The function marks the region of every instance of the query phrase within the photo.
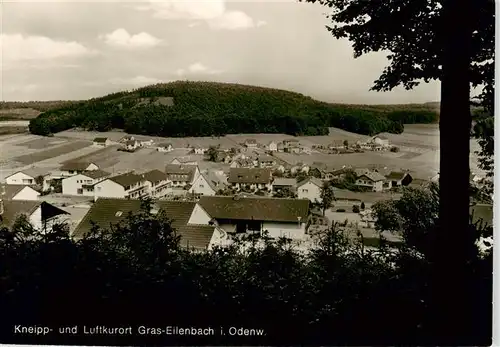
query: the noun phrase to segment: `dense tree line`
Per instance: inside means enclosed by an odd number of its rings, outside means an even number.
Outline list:
[[[471,312],[471,325],[467,331],[457,331],[452,337],[433,330],[431,317],[436,313],[428,296],[432,262],[432,231],[435,225],[435,195],[410,191],[405,197],[408,204],[393,208],[382,222],[397,230],[396,224],[387,219],[404,221],[397,225],[405,230],[405,243],[391,252],[382,238],[377,249],[366,249],[361,243],[347,239],[342,229],[335,226],[322,236],[319,247],[306,255],[294,251],[286,239],[275,243],[265,240],[264,247],[253,246],[243,249],[238,245],[224,249],[218,248],[202,253],[193,253],[179,247],[179,239],[164,211],[151,215],[149,201],[144,201],[143,210],[107,230],[95,228],[89,236],[76,242],[69,237],[67,227],[62,224],[47,234],[34,230],[25,219],[19,219],[11,230],[2,229],[0,233],[0,276],[2,287],[0,298],[3,316],[14,324],[35,324],[71,326],[77,324],[118,326],[141,325],[161,327],[168,325],[205,327],[243,327],[264,329],[268,335],[263,339],[239,339],[229,340],[227,336],[211,337],[207,340],[166,340],[163,335],[155,344],[222,344],[226,343],[259,345],[263,343],[383,345],[404,344],[489,345],[491,336],[491,296],[492,266],[491,255],[481,256],[471,238],[471,251],[467,271],[475,295],[467,298],[473,302],[476,312]],[[80,340],[89,344],[144,344],[144,340],[129,337],[125,340],[94,336],[94,340]],[[58,343],[74,344],[76,336],[63,337],[55,335]],[[425,222],[425,233],[413,220],[415,215]],[[479,230],[471,225],[471,236],[479,237]],[[28,343],[24,335],[18,342]],[[12,328],[5,323],[6,333]]]
[[[383,132],[402,133],[404,123],[428,123],[437,121],[437,113],[431,110],[413,109],[393,110],[372,108],[363,106],[355,107],[330,104],[314,100],[301,94],[275,89],[231,84],[204,82],[173,82],[145,87],[129,92],[120,92],[83,102],[75,103],[45,112],[30,122],[30,131],[35,134],[46,135],[74,127],[82,127],[89,130],[105,131],[114,128],[120,128],[130,133],[176,137],[189,136],[208,136],[235,133],[285,133],[295,135],[324,135],[328,133],[328,127],[336,127],[349,131],[369,135]],[[156,102],[159,98],[173,97],[173,105],[166,105]]]

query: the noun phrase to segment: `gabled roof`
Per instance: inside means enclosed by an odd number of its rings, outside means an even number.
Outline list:
[[[373,138],[373,139],[378,138],[382,140],[388,140],[388,138],[386,136],[382,135],[375,135]]]
[[[181,245],[195,248],[204,249],[209,245],[214,232],[214,226],[198,225],[189,225],[188,222],[196,204],[192,202],[172,201],[160,200],[155,202],[158,207],[163,210],[172,221],[172,226],[181,237],[180,241]],[[95,223],[103,229],[109,229],[110,225],[113,225],[125,220],[130,212],[134,213],[140,211],[141,201],[136,199],[99,198],[90,209],[74,231],[73,236],[78,239],[82,237],[91,230],[92,226],[91,221]]]
[[[138,142],[138,141],[134,139],[135,140],[127,140],[125,141],[125,145],[130,146],[135,146]]]
[[[267,162],[276,161],[278,160],[274,157],[269,155],[259,155],[257,159],[258,162]]]
[[[372,181],[375,182],[382,181],[386,179],[384,176],[376,172],[368,172],[358,177],[366,177]]]
[[[173,143],[161,143],[156,146],[160,147],[167,148],[173,145],[171,144]]]
[[[132,172],[129,172],[124,174],[112,177],[108,179],[126,188],[141,182],[145,181],[145,179],[143,175],[139,175]]]
[[[94,138],[93,142],[101,143],[105,143],[108,139],[107,137],[96,137],[98,138]]]
[[[247,139],[246,138],[245,143],[253,144],[257,144],[257,143],[256,139]]]
[[[192,165],[172,164],[167,164],[165,168],[165,172],[167,176],[170,180],[190,182],[193,178],[196,171],[197,166]]]
[[[167,179],[167,174],[159,170],[155,169],[147,172],[143,174],[145,179],[150,182],[153,183],[164,181],[168,180]]]
[[[50,174],[51,173],[51,169],[42,167],[33,167],[26,169],[18,171],[17,171],[5,177],[6,178],[8,178],[14,175],[19,173],[23,173],[34,178],[35,179],[39,176],[46,176]]]
[[[222,189],[226,186],[226,183],[224,179],[218,175],[210,171],[206,172],[206,171],[201,173],[200,178],[203,178],[214,192],[217,192],[217,190]]]
[[[0,224],[4,226],[11,227],[19,215],[25,215],[29,217],[36,211],[38,207],[41,207],[42,209],[41,217],[43,221],[58,215],[64,214],[68,214],[67,212],[56,207],[46,202],[42,201],[35,201],[13,200],[3,200],[3,208],[4,210],[0,220]]]
[[[0,184],[0,199],[7,200],[11,200],[24,189],[26,188],[34,190],[34,189],[29,186],[25,185],[16,185]]]
[[[82,171],[86,170],[89,165],[94,164],[90,162],[80,161],[67,161],[61,166],[60,170],[65,171]]]
[[[292,178],[277,178],[272,182],[273,186],[296,186],[297,184],[296,180]]]
[[[172,162],[176,160],[182,164],[194,162],[196,162],[196,160],[194,160],[184,157],[177,157],[173,159]]]
[[[297,186],[298,187],[300,187],[310,182],[311,183],[321,188],[323,187],[324,182],[321,180],[315,177],[309,177],[304,180],[298,183]]]
[[[89,171],[83,171],[81,174],[87,177],[94,179],[106,177],[111,175],[110,173],[102,170],[91,170]]]
[[[230,168],[228,182],[231,183],[259,184],[266,184],[271,182],[272,178],[272,170],[265,168]]]
[[[409,174],[405,172],[398,172],[392,171],[385,177],[389,180],[400,180],[404,178],[404,177]]]
[[[202,196],[199,201],[200,206],[213,218],[227,220],[253,220],[283,222],[298,222],[298,216],[302,222],[306,222],[306,220],[309,215],[309,200],[305,199],[285,199],[258,197]]]

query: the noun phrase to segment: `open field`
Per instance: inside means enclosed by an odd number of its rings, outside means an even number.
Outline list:
[[[25,119],[27,120],[35,118],[41,113],[40,111],[30,108],[15,108],[13,109],[0,109],[0,119]]]
[[[29,165],[65,154],[79,150],[90,145],[87,141],[75,141],[53,148],[30,154],[23,155],[13,158],[12,160],[20,163],[25,165]]]
[[[20,126],[1,126],[0,129],[0,135],[6,135],[19,134],[28,133],[28,129],[26,127]]]
[[[34,150],[42,149],[53,146],[62,144],[63,143],[67,142],[67,140],[50,137],[42,137],[31,140],[29,140],[25,142],[16,143],[15,145],[17,146],[21,146],[25,147],[29,149],[36,149]]]

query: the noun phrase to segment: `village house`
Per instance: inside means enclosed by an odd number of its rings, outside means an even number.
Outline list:
[[[374,212],[370,209],[366,209],[365,211],[360,211],[359,216],[360,214],[360,222],[357,224],[361,227],[374,229],[377,219]]]
[[[44,192],[50,190],[50,181],[52,177],[51,169],[40,167],[33,167],[20,171],[18,171],[6,177],[5,178],[5,184],[10,185],[29,185],[36,189]]]
[[[277,142],[273,141],[272,140],[269,144],[268,142],[267,149],[270,151],[274,152],[278,151],[278,146]]]
[[[224,190],[227,186],[226,178],[222,174],[218,174],[212,171],[206,171],[202,172],[194,182],[189,190],[189,193],[197,195],[206,195],[211,196],[216,195],[219,190]]]
[[[161,209],[172,221],[171,227],[176,230],[176,234],[180,237],[180,246],[197,251],[209,249],[214,243],[220,239],[216,227],[207,223],[201,224],[188,223],[193,211],[197,205],[193,202],[158,200],[152,206],[151,213],[158,213]],[[129,213],[136,213],[140,211],[141,207],[141,201],[137,199],[100,198],[92,206],[76,228],[72,236],[77,240],[82,238],[91,231],[94,224],[103,229],[109,229],[111,225],[115,225],[125,220]]]
[[[407,186],[411,184],[413,180],[412,176],[409,173],[405,172],[397,172],[393,171],[386,175],[385,177],[388,183],[390,188],[394,187],[398,187]]]
[[[384,190],[384,183],[387,179],[382,175],[376,172],[367,172],[357,177],[356,182],[355,184],[360,187],[364,187],[368,188],[372,191],[379,192]]]
[[[332,177],[331,173],[335,171],[335,169],[325,163],[321,162],[313,162],[310,166],[310,168],[308,172],[309,175],[319,178],[324,179],[329,179],[329,177]]]
[[[179,165],[192,165],[196,166],[198,165],[196,160],[191,159],[187,157],[176,157],[178,158],[174,158],[170,163],[170,164]]]
[[[259,155],[254,162],[254,166],[256,166],[260,168],[269,168],[274,167],[277,163],[277,159],[274,157],[269,155],[263,154],[264,155]]]
[[[258,144],[256,140],[254,139],[246,139],[244,143],[244,145],[248,148],[257,148],[258,146]]]
[[[295,139],[285,139],[287,140],[283,140],[284,152],[290,153],[294,153],[296,154],[300,153],[301,150],[299,140]]]
[[[131,135],[127,135],[123,137],[118,141],[121,143],[126,143],[126,142],[135,140],[135,137]]]
[[[78,161],[69,161],[65,163],[60,167],[60,174],[61,178],[67,177],[79,174],[85,172],[90,171],[99,170],[99,166],[95,164],[90,162]]]
[[[49,231],[55,223],[59,223],[64,221],[63,217],[69,214],[69,213],[55,206],[44,201],[11,200],[6,200],[0,199],[0,225],[11,229],[12,227],[19,216],[24,215],[35,229],[42,231]]]
[[[299,199],[307,199],[314,203],[322,203],[321,194],[321,190],[323,186],[323,181],[315,177],[309,177],[302,181],[297,184],[297,194]]]
[[[372,143],[379,146],[385,147],[389,147],[390,145],[389,139],[385,136],[381,135],[376,135],[371,138],[371,143]]]
[[[141,147],[146,147],[144,148],[152,147],[154,145],[154,141],[151,139],[149,140],[143,140],[139,141],[140,148]]]
[[[98,138],[94,138],[93,142],[93,146],[100,147],[105,147],[110,145],[111,143],[111,141],[106,137],[96,137]]]
[[[208,150],[208,148],[206,147],[198,146],[194,146],[196,147],[192,147],[192,150],[194,154],[204,155]]]
[[[309,174],[310,168],[310,167],[311,166],[300,163],[297,163],[297,164],[293,166],[290,169],[290,173],[293,175],[297,175],[295,174],[302,173]]]
[[[310,212],[309,208],[310,204],[308,200],[302,199],[285,199],[258,197],[248,197],[236,196],[232,197],[220,196],[202,196],[197,204],[202,208],[195,210],[189,221],[195,221],[198,223],[209,223],[218,227],[234,237],[243,234],[254,233],[258,233],[262,234],[267,232],[269,237],[276,239],[283,237],[299,240],[304,239],[309,223]]]
[[[254,167],[254,162],[252,159],[248,158],[242,159],[244,158],[236,158],[238,159],[233,159],[233,160],[230,165],[230,168],[250,168]]]
[[[306,154],[310,154],[312,153],[312,149],[311,146],[304,144],[300,144],[299,148],[299,152],[302,153]]]
[[[144,176],[144,175],[135,174],[133,171],[116,176],[107,178],[104,180],[99,182],[94,185],[94,201],[102,197],[111,198],[140,198],[148,195],[148,184]]]
[[[271,192],[272,186],[272,170],[265,168],[231,168],[229,174],[228,182],[234,189],[239,190],[244,189],[248,189],[253,191],[259,189],[266,189]]]
[[[0,184],[0,199],[5,200],[16,200],[33,201],[37,201],[40,193],[34,189],[30,186],[24,185],[14,185]]]
[[[291,178],[275,178],[272,184],[272,191],[274,192],[278,192],[284,189],[288,189],[293,192],[297,190],[296,189],[297,183],[295,179]]]
[[[111,174],[107,172],[100,170],[94,170],[90,171],[85,171],[72,176],[68,177],[62,179],[62,195],[87,196],[94,197],[94,185],[97,183],[102,181],[110,176]]]
[[[161,152],[165,152],[167,153],[173,151],[173,147],[171,143],[162,143],[157,145],[157,151]]]
[[[126,151],[131,152],[135,152],[139,147],[140,149],[140,142],[134,139],[132,140],[128,140],[123,143],[123,149]]]
[[[281,142],[280,141],[277,145],[277,151],[280,152],[284,152],[285,147],[283,143]]]
[[[148,195],[153,198],[158,199],[163,198],[171,192],[171,188],[172,184],[170,180],[168,179],[167,174],[159,170],[152,170],[143,174],[147,184]]]
[[[172,182],[172,187],[184,187],[187,185],[192,185],[195,180],[197,179],[200,174],[199,169],[197,165],[187,165],[171,164],[167,164],[165,170],[168,180]]]

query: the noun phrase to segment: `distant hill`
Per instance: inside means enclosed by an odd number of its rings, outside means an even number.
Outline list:
[[[328,135],[328,127],[335,127],[352,132],[369,135],[383,132],[402,133],[404,123],[434,123],[439,119],[435,109],[421,105],[354,105],[332,104],[318,101],[298,93],[276,89],[245,85],[223,83],[178,81],[165,84],[157,84],[130,91],[116,93],[84,101],[71,102],[65,101],[39,104],[44,112],[30,122],[30,131],[35,134],[46,135],[75,127],[82,127],[89,130],[105,131],[115,128],[123,129],[129,133],[172,137],[221,135],[235,133],[285,133],[293,135]],[[33,103],[28,106],[37,109]]]

